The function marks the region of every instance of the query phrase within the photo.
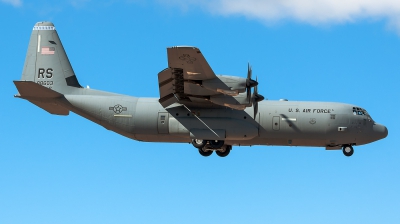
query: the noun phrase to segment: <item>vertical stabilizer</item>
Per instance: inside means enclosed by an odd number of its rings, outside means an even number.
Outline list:
[[[32,81],[38,84],[63,94],[70,92],[72,88],[82,88],[77,79],[64,49],[53,23],[49,22],[37,22],[33,28],[29,44],[21,80],[24,81]]]

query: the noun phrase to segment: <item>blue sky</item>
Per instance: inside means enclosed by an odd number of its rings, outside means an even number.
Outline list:
[[[379,2],[352,0],[342,3],[330,0],[274,1],[239,0],[195,1],[140,1],[47,1],[1,0],[0,15],[3,30],[0,36],[0,54],[3,79],[0,97],[3,104],[0,149],[0,223],[347,223],[400,223],[400,154],[396,140],[400,136],[397,117],[400,79],[400,32],[399,20],[400,4],[390,0]],[[167,66],[166,46],[191,45],[199,47],[216,73],[246,77],[247,61],[253,65],[253,74],[258,76],[260,93],[270,100],[280,99],[353,103],[368,110],[374,120],[387,126],[390,134],[386,139],[367,145],[355,147],[355,154],[348,159],[339,151],[326,151],[322,148],[261,146],[235,147],[228,157],[220,158],[215,155],[204,159],[191,145],[137,142],[118,135],[74,114],[67,116],[53,116],[26,101],[12,97],[18,92],[11,81],[20,79],[31,30],[35,22],[44,20],[54,22],[80,83],[91,88],[137,96],[158,97],[157,73]]]

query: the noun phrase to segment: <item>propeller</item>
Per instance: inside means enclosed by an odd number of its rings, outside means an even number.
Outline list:
[[[257,84],[254,88],[254,92],[252,98],[254,102],[253,101],[254,111],[254,119],[255,119],[258,112],[258,102],[259,102],[265,99],[263,95],[258,94],[258,86]],[[256,82],[258,79],[258,77],[256,77]]]
[[[264,96],[260,95],[258,92],[258,77],[256,77],[256,80],[252,80],[251,78],[252,74],[252,69],[249,63],[248,66],[248,72],[246,81],[247,97],[249,99],[249,103],[248,106],[249,106],[253,105],[254,109],[254,120],[256,117],[257,112],[258,114],[258,102],[259,102],[265,99]],[[251,93],[251,88],[254,87],[254,91],[252,95]]]
[[[254,80],[251,79],[252,73],[252,69],[249,63],[248,64],[248,72],[247,76],[246,83],[247,90],[249,90],[249,88],[254,87],[258,85],[258,82]]]
[[[247,98],[249,101],[248,105],[251,106],[252,104],[251,89],[252,87],[256,87],[258,84],[258,82],[254,80],[251,79],[252,75],[252,69],[249,63],[248,64],[248,70],[246,82],[246,86]]]

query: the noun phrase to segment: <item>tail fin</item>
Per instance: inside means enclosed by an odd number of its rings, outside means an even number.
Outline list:
[[[26,81],[31,81],[60,93],[64,94],[70,92],[74,88],[82,88],[77,79],[66,54],[53,23],[49,22],[37,22],[33,28],[26,57],[21,80]]]
[[[23,69],[21,81],[13,81],[20,93],[14,96],[25,99],[47,111],[52,114],[65,115],[69,115],[69,109],[65,103],[66,101],[63,94],[71,93],[78,88],[82,88],[79,83],[76,77],[54,26],[52,22],[37,22],[33,28]]]

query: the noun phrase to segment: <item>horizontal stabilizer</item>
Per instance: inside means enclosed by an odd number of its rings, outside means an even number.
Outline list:
[[[62,106],[58,103],[63,99],[63,95],[55,91],[43,86],[31,81],[14,81],[14,83],[18,89],[19,93],[16,97],[26,99],[37,106],[43,109],[52,114],[61,115],[69,115],[69,110]]]
[[[45,103],[38,101],[28,100],[32,103],[41,108],[45,110],[51,114],[58,115],[69,115],[69,110],[64,107],[59,105],[55,103]]]
[[[63,95],[57,92],[43,86],[31,81],[13,81],[16,86],[19,92],[19,96],[16,97],[18,97],[26,99],[37,98],[59,98],[63,96]]]

